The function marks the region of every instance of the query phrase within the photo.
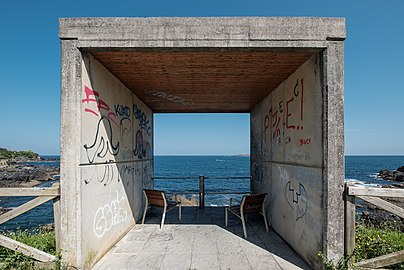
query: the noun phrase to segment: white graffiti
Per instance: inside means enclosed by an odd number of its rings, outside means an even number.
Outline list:
[[[106,204],[98,209],[95,214],[93,228],[95,235],[99,238],[103,237],[106,232],[110,231],[112,227],[117,225],[123,222],[127,219],[127,211],[122,208],[123,195],[119,200],[119,194],[117,189],[116,192],[116,199],[112,200],[109,204]]]

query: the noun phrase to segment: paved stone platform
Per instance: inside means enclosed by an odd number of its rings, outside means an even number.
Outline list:
[[[103,270],[108,269],[144,269],[180,270],[229,269],[233,270],[240,269],[310,269],[305,263],[272,229],[266,233],[262,217],[258,215],[248,216],[248,224],[247,229],[248,239],[244,239],[240,220],[233,216],[229,215],[229,227],[224,227],[224,207],[209,207],[201,210],[196,207],[183,207],[182,220],[178,221],[178,210],[174,209],[168,213],[164,227],[160,229],[158,225],[161,219],[161,209],[153,209],[146,217],[146,224],[135,225],[126,236],[111,249],[97,264],[93,269]]]

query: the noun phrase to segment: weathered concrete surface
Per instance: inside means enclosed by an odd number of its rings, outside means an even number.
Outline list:
[[[93,156],[100,161],[84,161],[89,156],[83,154],[83,147],[91,137],[87,129],[83,130],[82,125],[87,123],[83,117],[96,116],[90,111],[83,111],[84,74],[93,74],[88,68],[83,71],[83,57],[92,57],[86,54],[97,51],[121,51],[130,50],[143,51],[177,50],[184,51],[259,50],[308,51],[317,55],[308,62],[315,64],[304,65],[280,86],[283,90],[275,91],[251,112],[252,134],[251,143],[253,186],[255,191],[270,191],[269,206],[278,203],[281,208],[267,207],[268,215],[274,225],[283,213],[290,222],[297,216],[296,224],[288,225],[282,236],[292,244],[311,237],[310,247],[295,246],[296,250],[314,267],[319,267],[319,261],[314,258],[314,250],[321,247],[324,254],[336,259],[343,255],[343,214],[342,193],[344,168],[343,163],[343,41],[345,37],[345,20],[324,18],[98,18],[60,19],[59,35],[62,41],[61,127],[62,252],[64,261],[76,266],[91,265],[103,252],[91,253],[91,248],[83,243],[91,229],[100,228],[89,222],[94,216],[84,214],[103,207],[127,194],[124,198],[126,211],[130,210],[138,218],[137,210],[141,199],[133,194],[139,194],[142,186],[151,186],[150,178],[154,161],[150,157],[153,142],[143,134],[143,146],[136,147],[141,140],[134,123],[141,124],[140,129],[144,131],[144,122],[132,115],[131,143],[127,140],[122,149],[132,147],[134,154],[133,159],[125,159],[125,151],[115,155],[107,151]],[[120,166],[134,166],[134,171],[114,182],[115,186],[107,191],[98,180],[85,183],[82,175],[89,179],[94,175],[85,170],[105,167],[106,176],[120,170]],[[110,108],[114,109],[115,101],[130,106],[128,91],[117,89],[118,81],[106,79],[102,95],[107,95]],[[114,152],[116,133],[125,138],[125,128],[112,128],[115,136],[109,136],[109,125],[103,117],[101,130],[105,136],[104,143],[110,147],[102,149]],[[300,197],[299,202],[307,205],[307,211],[299,206],[296,198],[292,200],[291,207],[287,202],[288,195],[295,194],[302,184],[307,190],[306,201]],[[105,242],[117,240],[133,220],[111,229]],[[309,215],[320,220],[316,226],[322,226],[321,237],[306,226],[299,227],[299,223],[309,224]],[[98,182],[100,186],[91,191],[91,195],[105,203],[89,206],[90,199],[86,197],[87,187]],[[303,100],[304,114],[300,119],[299,97],[309,97]],[[135,175],[134,179],[141,179],[142,185],[130,182],[131,174]],[[106,117],[110,116],[103,103],[99,108]],[[273,190],[272,186],[286,184],[283,190]],[[96,83],[103,82],[101,77],[95,81],[89,76],[87,82]],[[147,117],[151,115],[151,111],[139,105]],[[87,225],[82,227],[82,216],[87,218]],[[262,133],[269,128],[273,131],[269,136]],[[278,105],[278,116],[274,117],[274,109]],[[98,90],[97,86],[87,85],[93,90]],[[123,95],[111,95],[115,90]],[[271,113],[271,117],[266,118],[264,112]],[[95,131],[95,122],[89,121]],[[283,116],[279,120],[281,105]],[[96,103],[104,97],[96,97]],[[286,180],[280,181],[283,174]],[[114,77],[110,73],[106,78]],[[306,213],[304,217],[300,217],[301,213]],[[100,248],[106,250],[106,244]],[[132,96],[132,103],[137,99]]]
[[[341,252],[344,248],[343,241],[344,231],[340,228],[344,228],[344,204],[342,199],[344,187],[344,79],[344,47],[342,42],[330,41],[328,44],[327,49],[323,51],[323,125],[323,149],[324,154],[323,173],[326,178],[323,187],[323,202],[324,208],[328,210],[323,216],[324,220],[323,225],[323,248],[326,252],[328,257],[337,261],[341,256]]]
[[[61,40],[61,121],[60,134],[61,154],[60,165],[61,201],[61,218],[60,222],[61,226],[60,242],[62,256],[64,261],[71,265],[81,265],[81,245],[82,239],[80,222],[81,212],[81,206],[79,198],[81,193],[80,176],[80,168],[79,170],[81,145],[80,141],[81,105],[81,86],[82,56],[77,47],[77,41],[69,40]]]
[[[103,66],[89,54],[83,54],[81,113],[81,174],[80,178],[81,190],[81,230],[86,240],[82,242],[82,256],[85,266],[89,266],[105,252],[135,224],[135,219],[140,220],[143,208],[143,198],[142,189],[151,186],[152,157],[152,111]]]
[[[315,18],[281,17],[241,17],[227,18],[216,17],[214,18],[65,18],[59,19],[59,37],[65,39],[77,38],[81,40],[171,40],[174,44],[178,40],[184,40],[188,41],[197,40],[297,40],[310,40],[345,39],[345,18]]]
[[[166,224],[162,231],[158,227],[161,217],[161,211],[155,209],[147,216],[145,225],[135,225],[123,239],[96,265],[94,269],[140,269],[144,270],[155,269],[173,269],[177,270],[202,269],[249,269],[253,270],[264,269],[310,269],[303,261],[274,231],[266,232],[262,217],[258,215],[249,216],[247,227],[249,238],[244,240],[240,220],[230,216],[228,228],[224,226],[224,207],[210,207],[202,210],[195,207],[183,207],[183,221],[178,221],[178,213],[175,209],[167,214]]]
[[[319,265],[320,263],[317,253],[322,250],[323,210],[322,204],[323,188],[323,177],[322,164],[323,160],[322,119],[322,92],[320,62],[320,55],[316,54],[304,64],[256,107],[251,114],[252,145],[251,152],[252,176],[252,191],[257,192],[266,192],[270,194],[268,202],[268,211],[272,226],[302,257],[312,265]]]

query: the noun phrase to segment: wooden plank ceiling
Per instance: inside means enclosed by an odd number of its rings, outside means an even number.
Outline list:
[[[92,52],[93,56],[98,60],[156,113],[171,112],[248,112],[313,55],[313,52],[230,51],[221,52],[205,51],[149,51],[145,52]]]

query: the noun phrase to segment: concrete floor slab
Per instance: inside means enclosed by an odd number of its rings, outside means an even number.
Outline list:
[[[302,259],[273,231],[266,232],[261,216],[248,216],[248,240],[243,237],[241,223],[235,218],[231,218],[231,226],[224,227],[224,212],[223,207],[210,207],[200,210],[195,207],[183,207],[183,220],[178,221],[178,214],[174,211],[168,213],[170,220],[161,230],[159,226],[161,215],[161,211],[153,209],[146,217],[146,221],[144,225],[139,224],[134,226],[125,237],[112,248],[109,253],[96,264],[93,269],[165,269],[191,269],[195,270],[206,269],[255,269],[309,269]],[[196,221],[205,218],[203,224]]]

